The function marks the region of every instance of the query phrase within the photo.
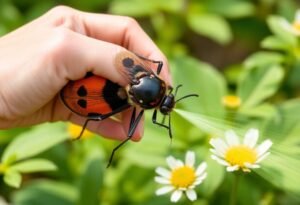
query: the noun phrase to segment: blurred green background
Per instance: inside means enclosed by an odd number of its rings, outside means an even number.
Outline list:
[[[299,98],[300,78],[300,51],[299,38],[285,31],[280,25],[280,19],[286,19],[292,23],[296,11],[300,6],[299,1],[293,0],[153,0],[88,0],[84,1],[72,0],[59,1],[51,0],[0,0],[0,32],[1,36],[36,18],[57,5],[67,5],[77,9],[98,13],[106,13],[131,16],[135,18],[169,59],[174,84],[184,84],[178,95],[197,93],[201,97],[183,101],[172,114],[172,122],[174,137],[171,145],[166,130],[158,128],[151,123],[151,111],[146,113],[145,134],[141,142],[127,144],[118,151],[111,168],[105,169],[112,148],[118,143],[94,136],[77,141],[68,140],[75,134],[68,131],[75,128],[66,123],[45,124],[27,128],[19,128],[0,131],[0,173],[4,177],[0,182],[0,195],[3,200],[15,205],[96,205],[133,204],[154,205],[171,204],[169,196],[155,196],[155,190],[160,187],[154,181],[156,166],[166,166],[165,157],[171,154],[182,159],[188,149],[196,152],[198,162],[206,160],[208,164],[208,178],[197,188],[198,200],[190,203],[184,196],[178,204],[206,205],[210,204],[223,205],[228,204],[232,182],[232,175],[210,158],[209,138],[222,135],[229,127],[242,135],[249,127],[259,128],[263,139],[270,138],[274,143],[270,156],[259,170],[243,176],[238,191],[237,204],[246,205],[300,204],[300,136],[300,102]],[[234,110],[225,107],[221,99],[228,94],[236,95],[241,98],[242,104]]]

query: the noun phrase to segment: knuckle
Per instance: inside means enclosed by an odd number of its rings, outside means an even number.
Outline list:
[[[124,17],[124,22],[125,28],[130,29],[128,28],[132,28],[139,27],[139,24],[138,23],[134,18],[130,17]]]
[[[74,21],[78,15],[75,9],[65,6],[59,6],[55,7],[49,11],[45,18],[47,18],[51,25],[58,27],[59,26],[64,26],[68,28],[70,28],[74,27]]]
[[[57,60],[61,55],[62,57],[64,53],[66,53],[69,47],[71,42],[72,42],[71,37],[71,32],[67,29],[62,27],[58,27],[55,29],[53,29],[53,31],[50,37],[49,41],[47,41],[45,48],[45,52],[42,54],[47,58],[49,58]]]
[[[60,5],[58,6],[56,6],[49,11],[50,14],[54,16],[62,16],[67,15],[73,12],[74,11],[71,7]]]

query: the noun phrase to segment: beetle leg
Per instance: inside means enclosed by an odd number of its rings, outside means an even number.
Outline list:
[[[152,122],[157,125],[165,128],[168,129],[169,133],[169,136],[172,141],[173,136],[172,138],[171,122],[171,118],[170,114],[168,115],[169,119],[168,122],[168,126],[164,124],[164,120],[167,115],[164,115],[164,118],[162,123],[157,122],[157,110],[154,110],[152,117]]]
[[[163,66],[163,62],[162,61],[158,61],[146,58],[137,54],[134,55],[136,55],[140,58],[147,61],[157,64],[157,73],[156,71],[157,75],[159,75],[161,71]]]
[[[89,116],[82,127],[81,131],[79,135],[80,136],[78,136],[72,140],[76,141],[74,140],[79,140],[82,136],[86,128],[89,121],[98,121],[102,120],[102,118],[99,114],[99,116]]]
[[[152,116],[152,122],[157,125],[158,125],[167,129],[168,129],[170,128],[166,125],[162,123],[157,122],[157,110],[155,109]]]
[[[136,129],[138,124],[143,116],[144,110],[141,110],[137,117],[135,119],[136,112],[136,108],[134,107],[131,118],[130,123],[128,134],[127,138],[114,148],[112,152],[108,163],[107,168],[109,167],[113,159],[115,152],[123,145],[132,138],[133,135]]]
[[[129,104],[127,105],[125,105],[115,110],[114,110],[110,113],[105,115],[97,114],[88,116],[87,119],[82,127],[82,129],[78,137],[77,137],[73,140],[79,140],[84,132],[84,131],[86,128],[89,121],[101,121],[124,110],[130,108],[128,107],[132,107]]]

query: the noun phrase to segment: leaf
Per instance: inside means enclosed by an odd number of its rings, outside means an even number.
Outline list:
[[[187,17],[187,22],[190,28],[194,31],[199,34],[207,37],[221,44],[226,44],[230,42],[232,38],[232,35],[230,27],[227,21],[222,17],[218,15],[214,14],[190,12]]]
[[[281,50],[289,50],[289,46],[285,41],[280,38],[276,36],[268,36],[270,37],[267,37],[261,42],[261,46],[266,49]]]
[[[243,108],[238,111],[239,114],[245,115],[251,117],[268,118],[269,118],[273,117],[276,113],[276,108],[272,105],[268,103],[264,103],[257,106],[249,108]]]
[[[23,173],[29,173],[43,171],[52,171],[57,169],[56,165],[52,162],[48,160],[44,159],[31,159],[29,160],[23,161],[15,164],[12,166],[10,166],[10,169],[15,170],[18,172]]]
[[[177,113],[192,124],[199,128],[199,129],[211,134],[212,135],[216,135],[221,136],[225,133],[223,132],[231,128],[232,130],[232,125],[229,124],[222,120],[197,113],[194,113],[178,109],[173,110]]]
[[[19,205],[32,205],[36,204],[51,205],[72,205],[76,204],[75,201],[78,195],[76,188],[74,185],[67,184],[66,182],[59,182],[47,180],[38,180],[28,183],[21,189],[15,192],[12,196],[12,204]]]
[[[114,0],[110,5],[110,11],[111,13],[124,15],[138,17],[145,16],[149,16],[160,11],[175,12],[179,12],[182,8],[184,4],[184,0],[172,0],[172,3],[168,2],[169,1],[154,0],[150,1],[138,0]]]
[[[300,99],[294,99],[290,100],[287,100],[276,107],[277,111],[272,118],[271,118],[265,123],[265,127],[264,129],[265,135],[273,136],[274,139],[278,139],[280,141],[285,141],[285,140],[294,130],[298,124],[300,117],[299,118],[300,106]],[[300,132],[299,134],[298,132],[298,136],[295,136],[299,139]]]
[[[151,1],[131,0],[114,0],[110,5],[110,13],[122,15],[132,16],[137,17],[149,15],[155,12],[157,7],[157,5]]]
[[[202,194],[205,196],[212,196],[216,190],[221,184],[224,178],[225,174],[224,167],[223,167],[215,162],[215,161],[211,159],[210,155],[209,155],[206,160],[208,166],[207,167],[207,176],[202,185],[200,185],[201,187]]]
[[[260,66],[265,66],[271,64],[279,64],[283,62],[284,60],[284,56],[278,53],[274,52],[273,52],[259,51],[261,52],[257,52],[249,57],[248,57],[244,63],[245,67],[248,68],[252,68]]]
[[[270,16],[267,20],[269,28],[270,28],[273,33],[287,44],[291,46],[296,46],[297,44],[297,38],[290,33],[285,30],[282,25],[283,18],[278,16]]]
[[[13,156],[15,156],[15,161],[21,160],[38,154],[67,139],[68,139],[68,135],[62,127],[57,124],[44,124],[34,128],[31,130],[20,135],[13,140],[5,150],[2,157],[2,163],[7,164],[9,159]],[[13,162],[8,162],[11,163]]]
[[[178,97],[193,93],[199,95],[198,99],[195,97],[180,101],[177,106],[183,106],[184,110],[189,110],[220,118],[224,115],[224,109],[221,103],[221,98],[225,95],[226,91],[226,85],[224,77],[213,67],[208,64],[203,63],[193,58],[184,56],[185,57],[177,57],[171,61],[171,65],[174,82],[174,85],[182,84],[183,85],[179,90],[177,95]]]
[[[238,88],[238,94],[242,100],[242,109],[247,109],[255,106],[274,94],[277,90],[279,86],[284,75],[283,68],[277,65],[267,65],[269,66],[258,67],[251,69],[246,70],[239,83]]]
[[[81,179],[80,185],[80,189],[79,194],[80,192],[79,198],[78,205],[96,205],[100,203],[98,196],[98,194],[100,191],[101,186],[103,182],[103,169],[104,169],[103,165],[103,161],[99,158],[94,158],[89,162],[83,175]]]
[[[14,170],[10,169],[9,169],[5,172],[4,177],[4,182],[8,185],[15,188],[19,188],[21,184],[22,178],[21,174],[18,172]]]
[[[287,155],[281,150],[271,151],[271,153],[261,164],[262,168],[256,170],[254,171],[281,190],[285,190],[291,194],[294,194],[300,197],[300,187],[296,182],[300,179],[300,174],[299,170],[300,168],[300,164],[299,155],[291,156]]]
[[[213,0],[212,2],[211,0],[205,2],[205,7],[206,5],[207,9],[213,13],[217,13],[225,16],[231,18],[240,18],[252,15],[255,11],[255,8],[253,4],[249,2],[243,1],[234,0],[226,1],[222,0],[224,1]]]

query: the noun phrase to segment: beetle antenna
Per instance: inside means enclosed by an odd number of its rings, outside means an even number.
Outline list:
[[[177,93],[179,88],[182,87],[182,84],[180,84],[176,87],[174,95],[176,98]]]
[[[184,96],[175,101],[175,103],[176,103],[186,98],[191,97],[199,97],[199,95],[197,94],[191,94]]]

